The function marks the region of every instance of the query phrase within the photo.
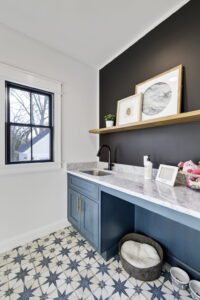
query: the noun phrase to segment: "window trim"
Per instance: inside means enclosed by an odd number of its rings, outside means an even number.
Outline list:
[[[5,81],[6,99],[6,119],[5,126],[6,130],[5,143],[5,164],[13,164],[11,165],[19,164],[42,163],[53,162],[54,160],[54,153],[53,149],[54,141],[54,137],[53,130],[54,132],[53,111],[54,106],[53,104],[54,98],[54,94],[49,92],[27,86],[14,83],[13,82]],[[23,123],[19,123],[11,122],[10,119],[10,93],[9,95],[10,88],[14,88],[29,92],[30,94],[30,107],[31,105],[32,99],[32,95],[33,93],[37,93],[41,95],[48,95],[49,97],[49,124],[48,126],[44,125],[36,125],[30,122],[30,124]],[[11,126],[18,126],[30,128],[31,132],[31,160],[27,161],[20,161],[12,162],[10,158],[10,130]],[[50,143],[49,147],[50,153],[50,159],[46,160],[33,160],[32,157],[32,129],[33,127],[40,128],[48,128],[50,131]],[[31,114],[30,117],[31,119]]]
[[[61,168],[61,111],[62,87],[62,83],[58,81],[38,74],[34,74],[25,70],[20,69],[0,62],[0,137],[2,142],[0,152],[0,175],[8,174],[23,173],[30,173],[35,172],[56,170]],[[5,132],[6,112],[6,107],[5,103],[6,95],[5,82],[7,81],[16,84],[47,92],[54,94],[53,105],[54,105],[53,114],[53,122],[54,128],[53,133],[54,137],[53,142],[53,150],[54,158],[53,162],[48,161],[48,162],[43,163],[40,161],[36,163],[32,162],[28,163],[22,163],[6,164],[5,142],[6,130]]]

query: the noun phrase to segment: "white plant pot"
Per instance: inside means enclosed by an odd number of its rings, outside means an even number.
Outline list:
[[[114,125],[114,121],[109,121],[111,120],[107,121],[106,122],[106,127],[112,127]]]

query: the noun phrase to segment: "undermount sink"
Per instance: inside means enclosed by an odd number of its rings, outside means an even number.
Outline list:
[[[99,170],[85,170],[87,171],[82,171],[80,172],[95,176],[104,176],[111,175],[111,173]]]

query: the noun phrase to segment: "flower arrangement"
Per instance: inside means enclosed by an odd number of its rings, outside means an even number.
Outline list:
[[[194,163],[190,160],[191,161],[184,162],[180,162],[178,165],[179,169],[181,170],[180,173],[186,177],[186,185],[191,188],[193,189],[200,190],[200,164],[196,164]]]

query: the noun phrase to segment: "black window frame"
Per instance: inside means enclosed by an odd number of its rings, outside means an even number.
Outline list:
[[[5,164],[11,165],[16,164],[27,164],[42,163],[53,162],[54,160],[54,122],[53,118],[54,116],[54,94],[47,91],[46,91],[28,86],[15,83],[7,81],[5,81],[6,97],[6,112],[5,135]],[[11,138],[10,134],[10,130],[11,126],[18,126],[30,128],[31,134],[31,160],[23,161],[14,161],[16,162],[11,161],[10,148],[10,138]],[[21,90],[26,91],[30,93],[30,124],[23,123],[19,123],[11,122],[10,119],[10,92],[9,92],[11,88],[15,88]],[[48,128],[50,132],[50,143],[49,148],[50,154],[50,158],[46,160],[33,160],[32,129],[33,127],[40,128],[44,128],[44,129]],[[38,93],[36,94],[44,95],[49,97],[49,125],[42,125],[32,124],[31,116],[32,110],[32,98],[31,94],[33,94],[34,93]]]

